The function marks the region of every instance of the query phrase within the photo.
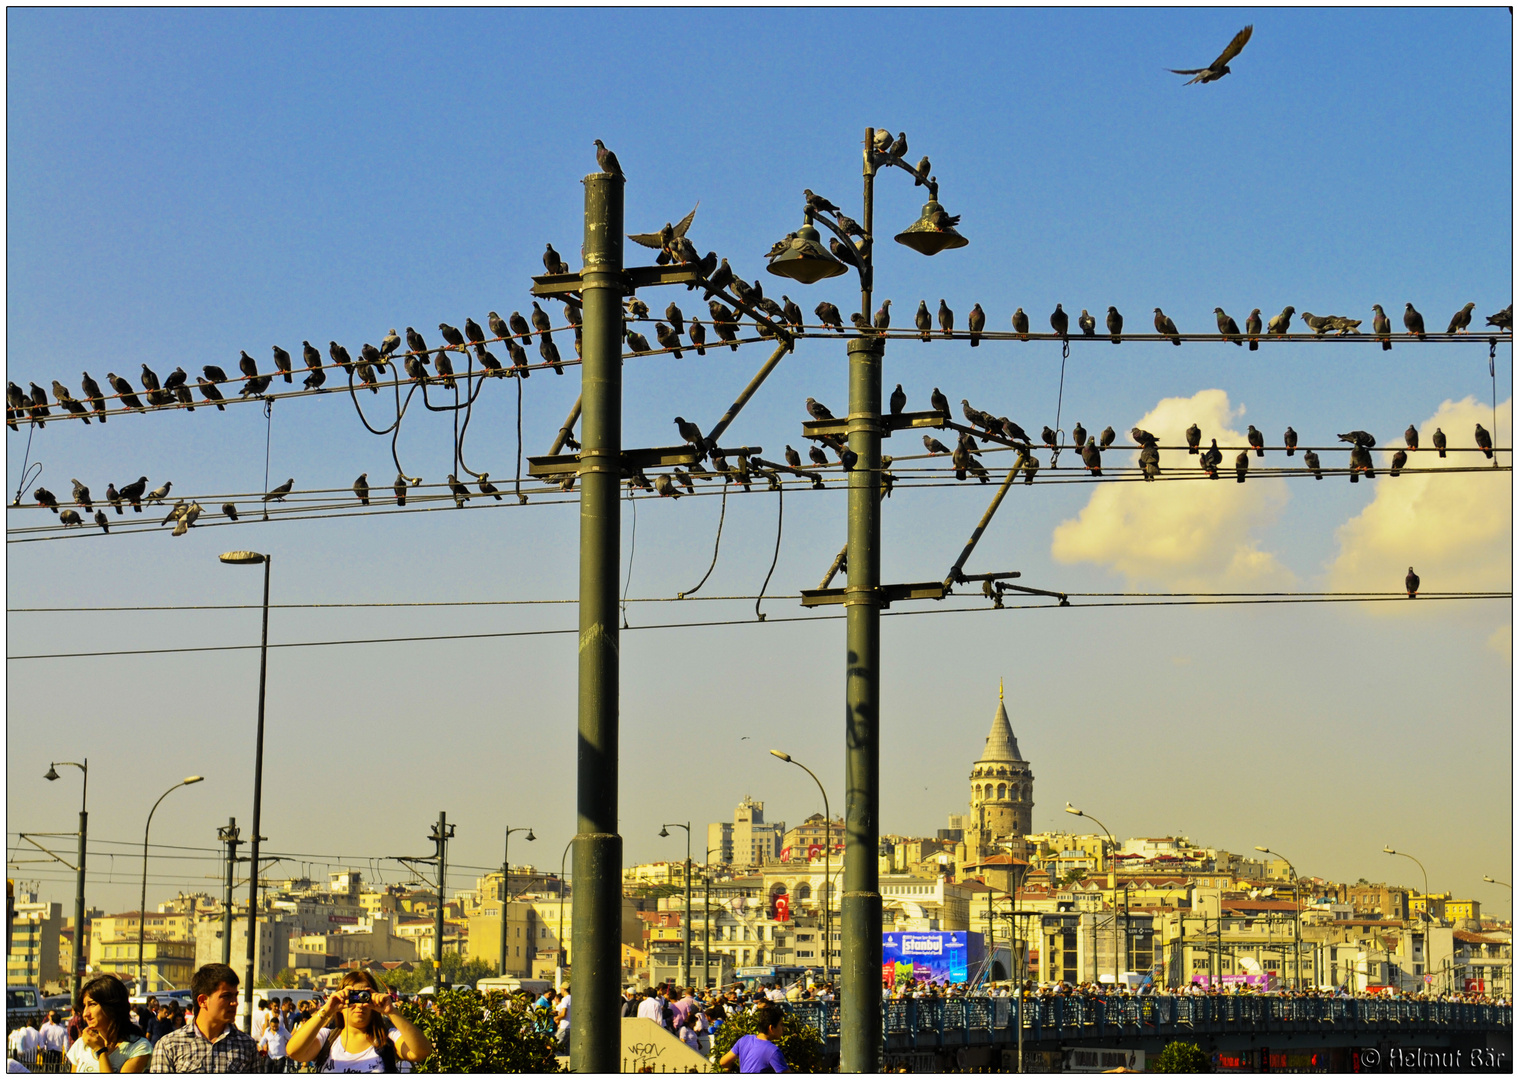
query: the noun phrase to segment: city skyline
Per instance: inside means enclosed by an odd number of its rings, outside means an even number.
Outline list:
[[[927,156],[969,246],[928,259],[882,242],[875,291],[907,326],[918,301],[984,309],[999,332],[1019,306],[1041,332],[1055,303],[1099,317],[1113,303],[1141,333],[1158,304],[1188,333],[1212,332],[1215,304],[1237,318],[1287,305],[1361,318],[1414,301],[1434,330],[1468,300],[1478,303],[1472,344],[1195,344],[1076,342],[1063,366],[1059,342],[890,342],[884,373],[923,409],[934,386],[1024,425],[1151,427],[1171,446],[1191,421],[1229,445],[1254,423],[1274,446],[1288,423],[1312,446],[1358,428],[1379,436],[1375,481],[1225,474],[1219,482],[1016,485],[966,570],[1022,573],[1021,584],[1073,593],[1398,590],[1411,563],[1429,591],[1512,588],[1512,474],[1384,473],[1408,423],[1465,447],[1480,419],[1511,464],[1512,347],[1500,344],[1490,379],[1480,320],[1512,299],[1512,164],[1486,134],[1512,128],[1511,15],[1497,10],[747,11],[114,11],[18,9],[8,13],[8,374],[20,384],[218,364],[336,339],[354,352],[395,326],[421,329],[523,309],[546,241],[575,263],[595,137],[605,140],[627,171],[627,232],[656,228],[700,203],[691,236],[772,294],[854,310],[849,286],[797,286],[765,273],[763,252],[800,222],[804,186],[858,214],[862,130],[887,123]],[[945,603],[898,603],[882,617],[881,831],[931,834],[968,800],[968,778],[1004,677],[1013,728],[1037,775],[1033,828],[1059,827],[1067,800],[1127,835],[1187,834],[1232,851],[1271,845],[1321,877],[1410,881],[1383,845],[1419,854],[1431,883],[1508,913],[1512,839],[1512,601],[1144,607],[1125,595],[993,612],[972,586]],[[577,507],[508,499],[482,509],[273,523],[204,521],[185,536],[87,534],[8,545],[8,607],[245,605],[237,610],[8,613],[8,655],[258,644],[259,573],[216,561],[234,547],[272,552],[271,643],[502,633],[540,636],[271,649],[263,813],[267,849],[367,858],[421,852],[440,808],[459,826],[451,860],[499,866],[505,825],[534,827],[511,858],[554,870],[575,825]],[[815,770],[843,814],[843,622],[793,623],[844,539],[844,496],[787,489],[782,521],[773,495],[731,493],[723,509],[711,483],[700,497],[623,504],[621,827],[626,864],[684,855],[661,821],[721,822],[746,790],[790,823],[823,809],[809,778],[767,755],[780,748]],[[7,661],[7,830],[67,833],[78,819],[78,777],[42,781],[50,760],[91,759],[90,832],[125,854],[91,856],[89,898],[136,895],[143,821],[159,792],[189,773],[208,780],[168,799],[153,821],[154,843],[210,847],[229,816],[250,829],[257,650]],[[176,492],[256,492],[283,481],[345,493],[361,471],[386,492],[395,470],[388,440],[368,436],[344,392],[278,403],[127,416],[6,433],[11,492],[29,459],[62,501],[76,476],[95,490],[145,474]],[[625,445],[671,445],[676,413],[710,426],[769,353],[764,345],[626,362]],[[938,488],[899,483],[883,513],[883,581],[942,580],[994,490],[974,482]],[[487,385],[465,448],[504,491],[516,468],[516,389],[523,389],[523,456],[544,454],[580,389],[576,369]],[[779,366],[731,431],[740,444],[800,447],[805,397],[845,411],[843,345],[809,337]],[[349,56],[398,73],[465,40],[533,41],[561,100],[549,119],[536,70],[437,68],[423,80],[355,78]],[[451,419],[409,415],[396,453],[432,484],[454,469]],[[672,83],[621,47],[645,33],[686,42],[712,93]],[[1255,34],[1227,80],[1186,88],[1162,69],[1204,60],[1248,20]],[[893,233],[918,217],[925,194],[896,169],[877,186],[877,231]],[[913,40],[910,73],[860,54],[826,59],[803,42]],[[759,102],[782,137],[738,136],[732,121]],[[1379,146],[1441,146],[1469,139],[1462,166]],[[280,606],[501,601],[500,606],[347,609]],[[644,296],[703,316],[699,295],[675,287]],[[9,510],[11,529],[54,520],[45,510]],[[775,557],[763,622],[753,602]],[[1251,467],[1300,468],[1276,450]],[[69,908],[69,874],[47,886]]]

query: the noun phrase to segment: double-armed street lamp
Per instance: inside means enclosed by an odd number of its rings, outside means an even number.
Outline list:
[[[247,938],[246,947],[247,966],[243,988],[245,1015],[252,1017],[254,991],[257,974],[257,944],[258,890],[260,871],[261,801],[268,643],[268,627],[271,554],[241,550],[224,553],[218,557],[222,563],[233,565],[264,565],[264,570],[259,682],[255,747],[252,835],[250,841],[250,871]]]
[[[817,785],[824,803],[825,833],[825,872],[823,890],[824,943],[822,953],[824,981],[828,981],[830,974],[831,936],[831,895],[832,891],[831,870],[831,817],[826,790],[816,775],[808,768],[785,752],[772,749],[770,753],[782,761],[793,764],[807,772]]]
[[[78,834],[74,936],[73,949],[72,997],[75,1006],[82,1008],[81,992],[82,976],[85,969],[86,943],[84,936],[86,859],[87,831],[87,801],[88,761],[86,757],[83,762],[52,762],[44,778],[50,782],[59,779],[56,769],[57,763],[80,768],[83,774]]]
[[[1074,807],[1068,802],[1064,808],[1066,812],[1076,816],[1083,816],[1098,824],[1108,838],[1111,853],[1109,867],[1113,882],[1113,921],[1114,943],[1114,986],[1116,991],[1119,980],[1120,950],[1119,941],[1117,897],[1117,877],[1116,856],[1119,848],[1113,836],[1104,824],[1091,815]],[[1095,923],[1094,925],[1094,947],[1095,945]]]
[[[147,993],[147,988],[144,976],[144,959],[146,912],[146,882],[148,863],[149,834],[152,818],[158,807],[168,795],[179,788],[201,782],[205,778],[199,775],[194,775],[186,778],[167,789],[153,805],[147,818],[144,835],[142,881],[138,918],[139,924],[139,938],[137,962],[137,981],[139,993]],[[251,975],[249,979],[250,987],[253,980]],[[76,938],[81,931],[76,930]],[[76,939],[76,951],[79,945]],[[162,969],[161,962],[159,969],[161,974]]]
[[[692,865],[690,852],[691,834],[691,826],[689,822],[684,824],[680,823],[664,823],[658,836],[669,837],[668,827],[677,827],[686,830],[686,857],[684,865],[685,899],[685,911],[682,930],[683,946],[683,959],[680,979],[682,986],[689,986],[691,966],[691,935],[690,924],[691,902],[691,887],[690,878]]]
[[[1301,988],[1301,917],[1302,907],[1301,902],[1300,883],[1292,862],[1283,855],[1265,846],[1255,845],[1255,851],[1274,855],[1287,863],[1293,884],[1295,905],[1294,920],[1294,989]]]
[[[817,195],[807,198],[802,228],[778,245],[767,270],[805,285],[846,273],[851,265],[859,275],[862,335],[848,339],[849,404],[846,428],[848,447],[857,460],[849,474],[846,609],[846,829],[842,907],[843,945],[840,986],[843,1017],[840,1044],[840,1070],[871,1073],[879,1068],[884,1039],[879,999],[882,962],[882,923],[877,856],[879,840],[879,722],[881,570],[881,439],[891,423],[882,419],[884,334],[870,333],[874,266],[874,189],[877,172],[882,166],[897,166],[929,188],[930,198],[919,219],[894,238],[897,242],[929,256],[968,244],[937,200],[938,180],[920,174],[903,160],[905,137],[892,144],[888,132],[864,129],[862,224],[857,225]],[[818,222],[837,235],[837,259],[821,246]]]
[[[524,831],[528,834],[525,839],[530,842],[536,839],[531,827],[523,828],[506,827],[505,834],[502,874],[501,913],[501,938],[499,958],[499,974],[505,977],[508,952],[507,936],[509,931],[508,910],[510,902],[509,875],[509,841],[511,833]]]

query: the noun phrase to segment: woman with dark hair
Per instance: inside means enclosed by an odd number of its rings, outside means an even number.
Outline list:
[[[396,1072],[398,1060],[418,1064],[431,1054],[433,1048],[426,1036],[397,1010],[395,998],[367,971],[350,971],[343,979],[337,992],[330,996],[319,1010],[290,1035],[286,1047],[287,1058],[295,1063],[316,1062],[315,1072]]]
[[[128,995],[122,981],[111,975],[101,975],[85,984],[81,990],[84,1026],[79,1039],[70,1048],[67,1055],[68,1071],[94,1073],[146,1073],[153,1048],[131,1020]]]

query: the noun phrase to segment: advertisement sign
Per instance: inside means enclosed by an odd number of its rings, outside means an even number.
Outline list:
[[[964,982],[968,980],[970,970],[982,961],[984,949],[983,934],[963,931],[909,931],[883,934],[883,976],[888,986],[895,986],[898,981]]]

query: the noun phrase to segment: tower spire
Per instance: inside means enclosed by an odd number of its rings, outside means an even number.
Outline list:
[[[999,703],[1003,702],[1004,696],[1003,679],[999,676]]]

